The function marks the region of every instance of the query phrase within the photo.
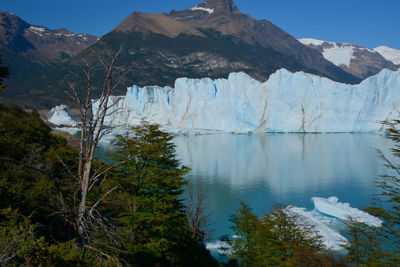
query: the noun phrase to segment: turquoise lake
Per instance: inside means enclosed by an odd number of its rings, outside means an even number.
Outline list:
[[[380,175],[389,172],[382,161],[377,155],[376,149],[380,149],[389,156],[392,142],[382,135],[368,134],[273,134],[249,135],[215,134],[216,135],[179,136],[175,138],[176,149],[178,157],[184,164],[192,169],[187,176],[194,188],[201,186],[206,190],[208,210],[211,214],[210,221],[210,241],[217,240],[220,236],[231,234],[229,217],[238,209],[240,201],[247,201],[258,215],[262,215],[271,210],[277,203],[302,207],[312,210],[313,206],[310,197],[324,197],[337,196],[341,202],[349,202],[352,206],[360,209],[369,205],[378,191],[375,183]]]

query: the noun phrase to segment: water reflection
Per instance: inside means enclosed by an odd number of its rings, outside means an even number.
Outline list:
[[[369,204],[377,189],[374,183],[379,175],[387,172],[381,160],[377,158],[375,148],[386,150],[390,145],[390,141],[379,135],[363,134],[295,134],[241,135],[225,135],[184,136],[176,137],[177,154],[184,164],[192,169],[187,177],[194,183],[201,183],[207,191],[210,209],[214,225],[214,237],[227,233],[230,225],[228,219],[238,206],[239,200],[245,200],[260,214],[270,210],[275,203],[289,204],[303,207],[312,208],[311,197],[315,196],[328,197],[334,195],[339,197],[341,201],[349,202],[355,207],[362,208]]]

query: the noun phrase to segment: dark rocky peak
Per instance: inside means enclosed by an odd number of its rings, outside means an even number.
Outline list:
[[[239,8],[236,5],[233,0],[205,0],[205,1],[196,6],[197,7],[203,8],[207,8],[219,13],[220,12],[230,14],[239,14],[240,12]]]
[[[173,19],[186,21],[201,20],[207,18],[211,15],[222,15],[222,14],[230,16],[231,15],[235,15],[240,14],[240,10],[232,0],[206,0],[188,9],[179,11],[173,9],[169,14]]]
[[[65,28],[58,28],[60,29],[55,29],[54,31],[65,34],[74,34],[72,32]]]
[[[26,22],[17,16],[7,11],[3,10],[0,14],[0,30],[3,34],[6,32],[19,33],[30,27],[30,24]]]

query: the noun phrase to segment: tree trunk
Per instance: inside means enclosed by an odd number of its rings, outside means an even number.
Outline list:
[[[84,216],[87,211],[87,197],[89,186],[91,167],[92,163],[92,159],[90,157],[85,163],[83,167],[83,171],[81,183],[80,188],[81,186],[81,197],[80,202],[78,207],[77,226],[78,233],[80,238],[84,237],[85,231],[85,226],[83,220]]]

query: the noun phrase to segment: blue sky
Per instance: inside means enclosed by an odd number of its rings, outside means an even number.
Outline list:
[[[358,44],[373,48],[380,45],[387,45],[400,50],[400,0],[253,0],[235,0],[242,12],[249,14],[258,19],[265,19],[269,20],[296,37],[310,37],[325,40]],[[52,28],[66,28],[75,32],[99,35],[106,33],[116,26],[120,21],[134,11],[151,12],[167,12],[173,9],[186,9],[202,1],[199,0],[72,0],[0,0],[0,9],[5,9],[19,16],[32,24],[38,24]]]

